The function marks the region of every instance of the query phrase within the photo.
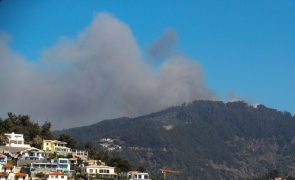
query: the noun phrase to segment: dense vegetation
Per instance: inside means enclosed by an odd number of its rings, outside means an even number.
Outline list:
[[[33,146],[40,147],[42,143],[42,139],[50,139],[54,138],[54,137],[50,129],[51,129],[51,124],[50,122],[46,122],[42,125],[40,126],[37,122],[33,122],[29,116],[27,115],[17,115],[12,113],[8,113],[8,117],[7,118],[3,120],[0,117],[0,143],[4,145],[7,141],[6,136],[5,138],[4,133],[10,133],[12,132],[24,134],[25,143],[26,142],[33,145]]]
[[[242,102],[230,102],[226,103],[213,101],[197,101],[179,106],[170,108],[163,111],[135,118],[123,118],[103,121],[93,125],[65,130],[57,133],[65,133],[70,135],[80,142],[87,140],[95,143],[97,147],[99,146],[98,139],[107,137],[115,139],[115,143],[123,147],[123,150],[116,153],[127,158],[132,162],[139,166],[144,166],[149,171],[160,176],[160,168],[166,167],[178,170],[182,173],[177,175],[177,179],[185,178],[183,179],[210,179],[231,178],[240,179],[260,177],[272,170],[276,169],[286,175],[294,175],[295,161],[295,119],[289,112],[282,112],[259,105],[254,107]]]

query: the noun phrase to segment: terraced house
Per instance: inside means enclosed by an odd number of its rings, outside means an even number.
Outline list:
[[[102,165],[93,165],[89,166],[86,166],[84,170],[85,170],[88,177],[92,177],[109,178],[113,178],[117,177],[117,173],[115,173],[115,168],[113,167]]]
[[[62,141],[54,140],[43,140],[42,148],[45,152],[56,153],[61,155],[65,155],[65,156],[71,153],[72,153],[72,152],[71,148],[67,147],[66,146],[67,143]]]

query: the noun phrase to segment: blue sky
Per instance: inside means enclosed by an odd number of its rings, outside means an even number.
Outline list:
[[[213,91],[222,99],[226,99],[228,95],[232,93],[252,103],[261,103],[267,106],[295,113],[295,83],[293,79],[295,75],[295,38],[294,34],[295,30],[295,1],[291,0],[274,1],[270,0],[252,1],[247,0],[205,1],[177,1],[173,0],[165,1],[151,0],[147,1],[113,0],[83,0],[79,1],[69,0],[36,1],[1,0],[0,5],[0,29],[11,35],[12,39],[11,45],[13,50],[21,54],[31,61],[38,63],[41,51],[54,45],[61,36],[74,37],[86,27],[97,13],[104,12],[110,13],[120,20],[128,24],[140,47],[143,55],[148,46],[168,28],[172,28],[177,32],[179,40],[177,51],[181,52],[187,56],[197,60],[203,66],[206,81],[209,87]]]

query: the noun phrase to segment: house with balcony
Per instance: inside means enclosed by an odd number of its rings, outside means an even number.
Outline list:
[[[36,148],[30,148],[32,149],[25,150],[22,154],[21,159],[30,160],[41,160],[45,159],[46,155],[44,151]]]
[[[85,170],[86,175],[89,177],[93,177],[108,178],[115,178],[117,177],[117,173],[115,173],[115,167],[113,167],[102,165],[93,165],[91,166],[86,166],[84,170]]]
[[[42,146],[42,150],[43,150],[48,153],[48,152],[51,153],[55,153],[66,156],[67,155],[72,153],[72,152],[71,148],[67,147],[66,146],[67,143],[62,141],[54,140],[43,140]]]
[[[5,145],[9,147],[22,148],[28,148],[32,147],[28,144],[26,144],[25,145],[24,140],[23,134],[16,134],[13,132],[11,133],[7,133],[3,134],[7,137],[8,141],[9,142]]]
[[[35,162],[31,163],[30,167],[31,171],[39,172],[43,172],[44,173],[53,171],[60,172],[70,172],[71,169],[70,164],[70,160],[67,158],[59,158],[55,161],[45,162]]]

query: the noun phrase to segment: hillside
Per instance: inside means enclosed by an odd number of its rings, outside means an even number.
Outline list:
[[[99,146],[98,141],[102,138],[110,138],[115,139],[116,144],[122,146],[123,151],[117,152],[127,158],[132,162],[141,165],[154,174],[159,176],[160,172],[159,169],[165,166],[174,169],[181,171],[177,179],[209,179],[231,178],[238,179],[242,179],[255,177],[265,173],[273,169],[277,169],[283,173],[290,174],[294,173],[295,163],[295,119],[289,112],[282,112],[259,105],[255,107],[242,102],[232,102],[226,103],[214,101],[195,101],[191,103],[169,108],[163,111],[135,118],[122,118],[104,121],[88,126],[63,130],[62,132],[70,135],[80,142],[85,141],[90,141],[94,142]]]

